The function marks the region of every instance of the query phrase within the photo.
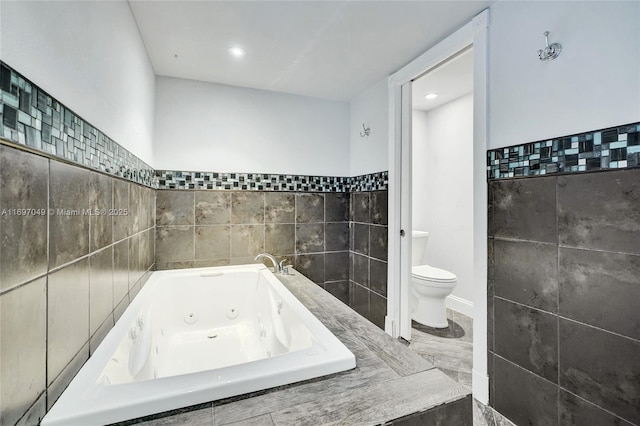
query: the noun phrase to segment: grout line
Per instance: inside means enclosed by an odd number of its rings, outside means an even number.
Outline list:
[[[590,324],[579,321],[575,319],[564,316],[558,313],[551,312],[538,308],[527,305],[520,302],[515,301],[498,296],[493,296],[495,298],[524,307],[530,309],[544,313],[550,315],[555,316],[561,319],[565,320],[603,332],[618,336],[633,342],[640,342],[640,340],[629,336],[624,335],[614,331],[609,330]],[[495,337],[495,330],[494,335]]]

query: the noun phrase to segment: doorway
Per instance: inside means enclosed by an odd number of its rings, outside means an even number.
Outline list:
[[[389,293],[385,330],[394,337],[400,337],[411,340],[410,287],[411,272],[411,232],[413,228],[412,211],[412,164],[411,151],[413,111],[412,94],[413,81],[473,46],[473,136],[471,176],[472,182],[472,208],[473,262],[472,283],[474,328],[473,333],[473,395],[481,402],[488,403],[488,387],[486,342],[487,306],[486,281],[487,275],[487,215],[486,150],[488,117],[487,106],[487,64],[488,10],[485,10],[466,25],[394,74],[389,79],[389,256],[388,271]]]

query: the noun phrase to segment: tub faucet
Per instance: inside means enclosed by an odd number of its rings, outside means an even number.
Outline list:
[[[279,273],[280,271],[280,266],[277,261],[275,257],[273,255],[266,253],[261,253],[256,256],[254,260],[258,261],[265,257],[269,259],[272,262],[273,266],[273,272],[275,273]]]

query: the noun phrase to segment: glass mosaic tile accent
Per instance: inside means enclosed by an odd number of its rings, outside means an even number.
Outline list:
[[[569,173],[613,169],[640,167],[640,122],[626,125],[541,141],[487,151],[487,176],[489,180],[495,179],[542,175],[557,173]]]
[[[355,192],[362,192],[384,190],[388,190],[388,183],[389,179],[388,175],[388,171],[380,172],[356,176],[351,178],[350,187],[350,191]]]
[[[155,186],[159,189],[191,189],[214,190],[285,191],[320,192],[335,192],[370,191],[388,189],[388,171],[354,177],[341,177],[250,173],[227,173],[155,170]]]
[[[50,157],[58,158],[151,187],[153,181],[153,169],[143,161],[117,143],[0,60],[0,138],[41,152]]]

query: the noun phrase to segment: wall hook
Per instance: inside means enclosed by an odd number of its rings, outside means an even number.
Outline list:
[[[550,34],[549,30],[544,32],[546,47],[543,49],[538,50],[538,55],[540,60],[543,61],[548,60],[552,60],[558,57],[562,49],[561,44],[555,43],[549,44],[548,34]]]
[[[371,131],[372,130],[368,127],[366,127],[364,123],[362,124],[363,130],[360,134],[361,137],[367,137],[370,135]]]

